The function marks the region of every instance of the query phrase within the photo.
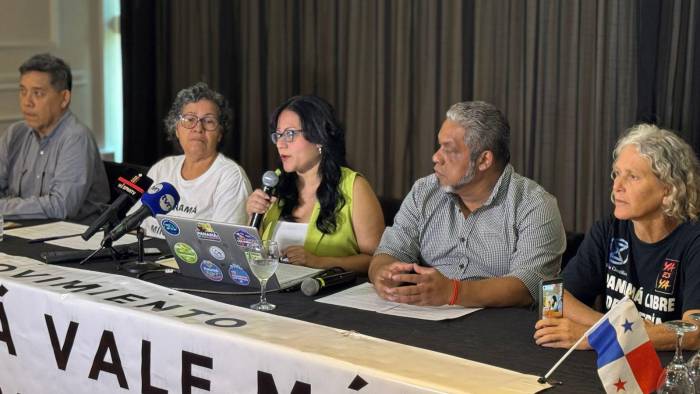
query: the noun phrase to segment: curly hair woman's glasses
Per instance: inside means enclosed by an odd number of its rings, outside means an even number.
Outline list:
[[[191,114],[184,114],[179,117],[179,122],[181,126],[187,129],[194,129],[199,122],[205,131],[216,131],[219,126],[219,122],[217,118],[213,116],[205,116],[200,118],[195,115]]]

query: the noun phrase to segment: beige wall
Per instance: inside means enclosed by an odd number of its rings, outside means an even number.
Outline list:
[[[0,133],[4,132],[9,124],[22,118],[18,106],[18,68],[21,63],[35,53],[49,52],[64,59],[70,64],[73,74],[73,84],[71,109],[87,125],[93,130],[99,146],[103,148],[103,135],[102,60],[101,0],[0,0],[0,6],[3,16],[0,26]]]

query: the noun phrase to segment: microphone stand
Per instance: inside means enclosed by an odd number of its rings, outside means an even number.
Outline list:
[[[111,253],[112,260],[116,262],[121,259],[128,257],[128,250],[121,252],[115,249],[112,245],[108,246]],[[103,246],[95,250],[89,255],[81,261],[80,261],[79,265],[83,265],[85,263],[99,252],[105,248],[105,246]],[[102,257],[104,256],[99,256]]]
[[[122,266],[127,272],[134,274],[140,274],[146,271],[151,271],[159,269],[160,265],[152,261],[148,260],[144,260],[144,248],[143,239],[145,234],[143,228],[138,227],[136,231],[137,238],[138,242],[138,255],[137,260],[125,262]]]
[[[118,251],[111,243],[107,247],[109,248],[111,255],[113,261],[119,270],[118,261],[126,258],[130,255],[128,249],[126,249],[122,252]],[[103,226],[104,233],[103,234],[103,239],[108,235],[111,230],[116,224],[118,219],[115,212]],[[79,265],[83,265],[85,263],[96,254],[100,251],[106,247],[104,245],[98,249],[94,251],[80,262]]]
[[[123,252],[118,251],[110,242],[109,248],[111,253],[112,260],[117,270],[121,269],[120,268],[120,261],[128,258],[130,254],[128,248],[124,248]],[[106,238],[113,228],[118,225],[119,219],[117,212],[115,210],[110,217],[103,227],[103,239]]]

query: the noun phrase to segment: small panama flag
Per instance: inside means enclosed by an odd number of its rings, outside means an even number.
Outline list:
[[[626,298],[616,304],[593,326],[585,334],[591,347],[596,351],[598,374],[607,393],[649,393],[654,391],[657,387],[658,380],[663,370],[657,354],[647,335],[644,324],[633,302]]]

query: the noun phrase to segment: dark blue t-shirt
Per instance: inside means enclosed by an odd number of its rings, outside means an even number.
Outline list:
[[[634,301],[642,317],[655,323],[682,318],[683,311],[700,308],[700,224],[693,222],[683,223],[664,239],[652,244],[641,242],[634,233],[632,222],[611,218],[594,224],[582,243],[576,255],[566,266],[563,275],[565,288],[580,301],[592,307],[597,296],[604,295],[605,311],[626,295]]]

